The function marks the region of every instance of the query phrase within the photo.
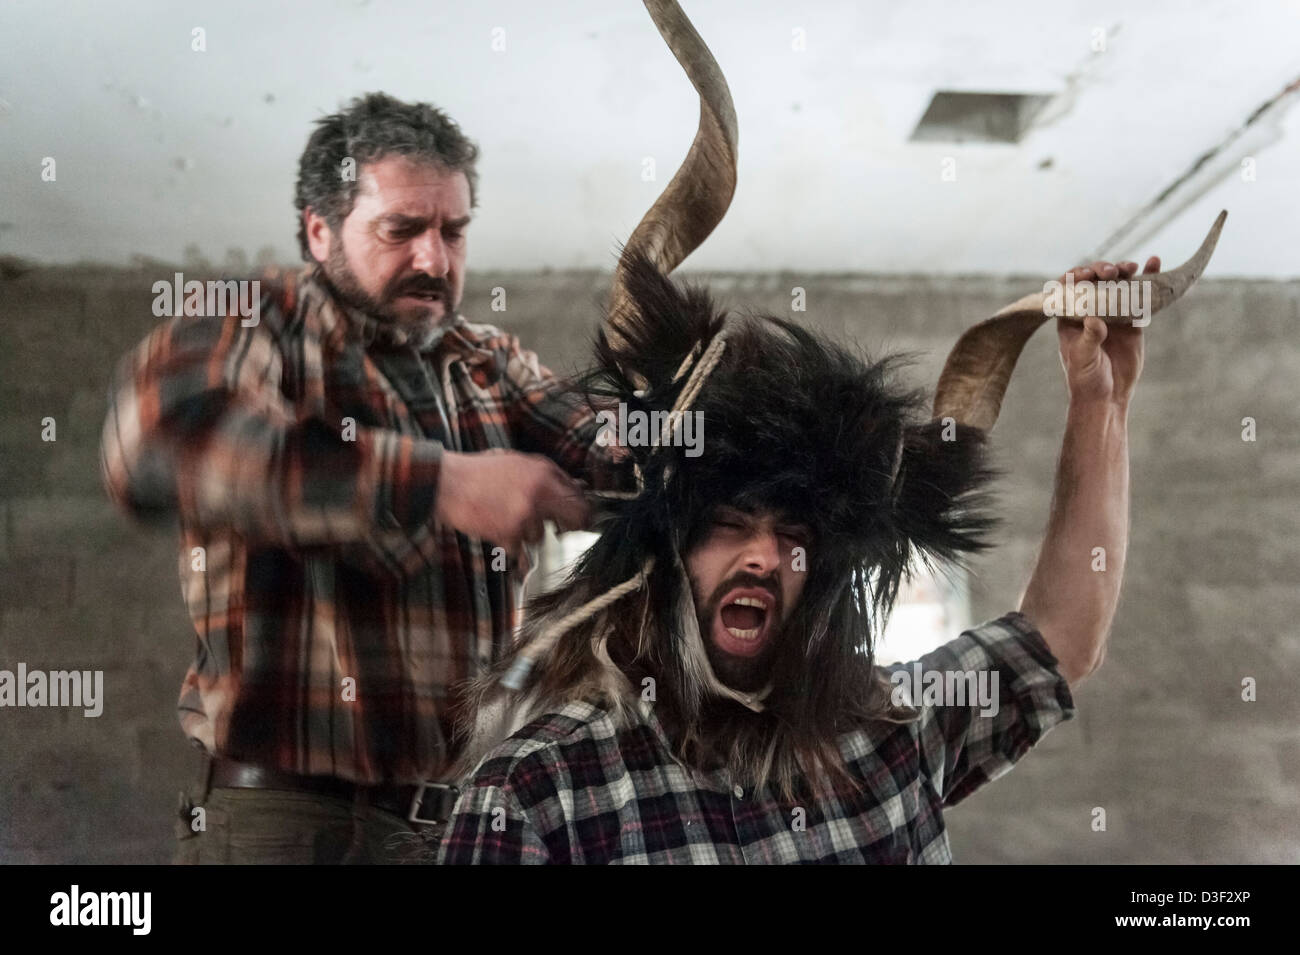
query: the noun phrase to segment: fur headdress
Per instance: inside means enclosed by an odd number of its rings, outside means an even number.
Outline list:
[[[596,346],[596,367],[576,385],[600,409],[616,409],[623,417],[667,422],[694,381],[699,386],[688,408],[699,444],[673,439],[689,425],[678,417],[675,431],[625,446],[642,479],[639,494],[605,503],[598,528],[601,534],[562,587],[529,606],[526,626],[514,651],[475,691],[480,721],[469,761],[522,724],[575,698],[601,703],[630,716],[640,699],[642,673],[657,682],[656,713],[670,714],[686,759],[711,748],[718,759],[746,764],[750,775],[793,779],[820,748],[831,764],[835,733],[856,719],[897,718],[874,677],[873,639],[914,559],[942,564],[983,549],[992,523],[983,492],[991,474],[984,460],[983,431],[929,420],[924,393],[899,384],[900,355],[873,362],[792,322],[773,317],[721,313],[703,287],[681,287],[633,250],[623,260],[628,298],[618,337],[601,330]],[[786,676],[765,698],[737,692],[718,682],[707,657],[683,559],[719,504],[788,514],[812,530],[801,599],[787,614],[787,645],[779,649],[775,669]],[[720,752],[713,728],[737,707],[752,728],[768,720],[768,751],[743,755]],[[679,373],[712,353],[716,361],[704,377]],[[563,631],[544,652],[527,656],[558,623]],[[518,696],[498,684],[500,675],[513,672]]]
[[[690,355],[702,353],[723,333],[726,347],[686,414],[696,415],[697,457],[681,442],[627,447],[643,475],[644,491],[620,506],[603,532],[594,571],[618,581],[650,553],[662,557],[685,548],[690,533],[718,503],[790,513],[812,528],[817,542],[809,570],[830,572],[846,585],[855,569],[876,579],[874,607],[887,612],[912,556],[950,560],[979,549],[991,524],[975,492],[991,477],[983,462],[984,433],[976,428],[930,420],[926,393],[901,386],[897,375],[908,358],[900,355],[873,362],[793,322],[769,316],[720,314],[705,288],[680,288],[642,255],[632,254],[625,263],[626,287],[635,308],[625,315],[617,345],[603,329],[595,349],[599,367],[582,382],[586,393],[648,420],[667,419],[685,384],[672,375]]]

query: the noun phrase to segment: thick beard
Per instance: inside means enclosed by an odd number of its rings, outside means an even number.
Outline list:
[[[397,289],[386,290],[382,298],[376,298],[365,290],[350,267],[341,240],[332,234],[328,258],[323,269],[336,295],[348,305],[386,324],[405,326],[416,324],[438,324],[439,317],[430,312],[415,320],[398,312],[392,304]],[[443,290],[444,321],[449,321],[454,314],[444,283]]]
[[[751,575],[738,575],[723,581],[706,601],[702,597],[693,580],[691,585],[699,620],[700,634],[710,664],[719,681],[731,689],[747,693],[758,691],[768,684],[773,663],[781,643],[786,622],[783,618],[775,623],[764,650],[756,657],[740,658],[725,654],[713,640],[713,626],[722,598],[738,586],[758,581]],[[782,612],[778,604],[772,612]]]

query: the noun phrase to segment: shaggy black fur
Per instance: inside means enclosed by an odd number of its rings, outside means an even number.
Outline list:
[[[902,355],[873,363],[783,318],[721,315],[705,289],[675,284],[645,258],[625,253],[625,273],[634,310],[616,347],[603,331],[596,344],[597,367],[576,384],[598,410],[624,401],[629,411],[669,412],[690,375],[671,381],[684,358],[726,327],[726,350],[689,411],[704,414],[703,455],[691,458],[678,446],[627,448],[643,468],[645,489],[637,499],[612,502],[597,529],[602,532],[563,586],[531,601],[517,647],[467,691],[461,735],[473,735],[475,712],[491,713],[499,703],[517,726],[581,697],[614,693],[593,645],[603,633],[610,658],[632,694],[651,675],[658,689],[654,712],[674,741],[679,757],[693,765],[727,766],[734,778],[756,786],[772,781],[787,795],[803,787],[853,786],[836,745],[839,734],[866,721],[916,718],[893,707],[874,662],[875,636],[914,557],[939,568],[990,546],[989,480],[982,431],[928,420],[923,393],[893,383]],[[804,587],[796,607],[788,609],[771,666],[772,688],[760,713],[711,692],[689,664],[680,614],[694,612],[688,580],[677,568],[717,505],[783,511],[812,529]],[[513,697],[498,682],[520,648],[556,620],[636,575],[652,555],[656,563],[646,585],[604,613],[571,629],[535,668],[523,694]],[[512,731],[480,727],[469,762]]]
[[[846,583],[856,568],[876,577],[874,608],[883,616],[893,604],[902,575],[914,556],[928,562],[955,562],[990,546],[989,533],[995,526],[986,489],[996,474],[988,464],[982,430],[951,424],[945,441],[943,423],[929,421],[925,392],[901,388],[893,382],[907,355],[872,362],[788,320],[760,315],[731,319],[725,353],[690,410],[703,413],[703,455],[689,459],[682,447],[629,448],[645,473],[646,494],[621,506],[583,568],[615,584],[633,574],[647,553],[661,554],[670,531],[683,551],[712,504],[784,510],[814,528],[816,570]],[[597,368],[581,381],[584,392],[644,412],[670,411],[688,376],[673,384],[670,379],[690,350],[705,347],[725,322],[706,289],[675,284],[642,255],[625,254],[625,271],[636,314],[623,327],[624,339],[616,348],[602,328],[596,344]],[[634,392],[634,375],[650,383],[642,394]],[[897,480],[891,480],[902,437]]]

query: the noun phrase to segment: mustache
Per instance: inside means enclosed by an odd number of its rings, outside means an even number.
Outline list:
[[[783,609],[780,589],[775,573],[761,578],[749,572],[740,572],[725,580],[716,588],[710,598],[708,608],[711,613],[716,611],[723,597],[732,590],[739,588],[757,588],[765,590],[772,596],[776,620],[781,620],[783,616]]]
[[[397,297],[407,294],[437,294],[445,301],[449,301],[451,292],[449,284],[445,280],[429,276],[422,276],[405,281],[392,292],[390,297]]]

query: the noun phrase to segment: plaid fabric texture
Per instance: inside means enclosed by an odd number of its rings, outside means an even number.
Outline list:
[[[783,802],[769,793],[735,786],[722,772],[700,773],[678,764],[649,703],[642,706],[643,722],[618,730],[605,710],[583,702],[573,703],[524,727],[480,763],[458,801],[440,850],[440,862],[452,863],[951,863],[942,811],[1008,771],[1050,728],[1075,715],[1071,692],[1042,636],[1023,615],[1013,612],[965,633],[921,658],[922,670],[998,671],[999,706],[995,715],[981,716],[979,706],[919,706],[920,720],[906,724],[874,723],[842,736],[839,746],[851,771],[864,785],[857,796]]]
[[[121,362],[113,383],[102,443],[103,478],[111,499],[136,518],[180,517],[180,585],[196,630],[196,654],[178,700],[182,728],[211,752],[291,772],[329,775],[364,783],[409,782],[436,777],[447,765],[444,709],[448,687],[479,672],[508,642],[518,622],[522,582],[516,565],[491,545],[435,523],[434,508],[442,449],[469,452],[501,447],[547,455],[566,471],[598,488],[629,487],[632,479],[595,440],[599,423],[514,336],[463,319],[406,330],[377,322],[337,301],[315,268],[266,278],[258,323],[245,328],[239,317],[177,317],[161,325]]]

